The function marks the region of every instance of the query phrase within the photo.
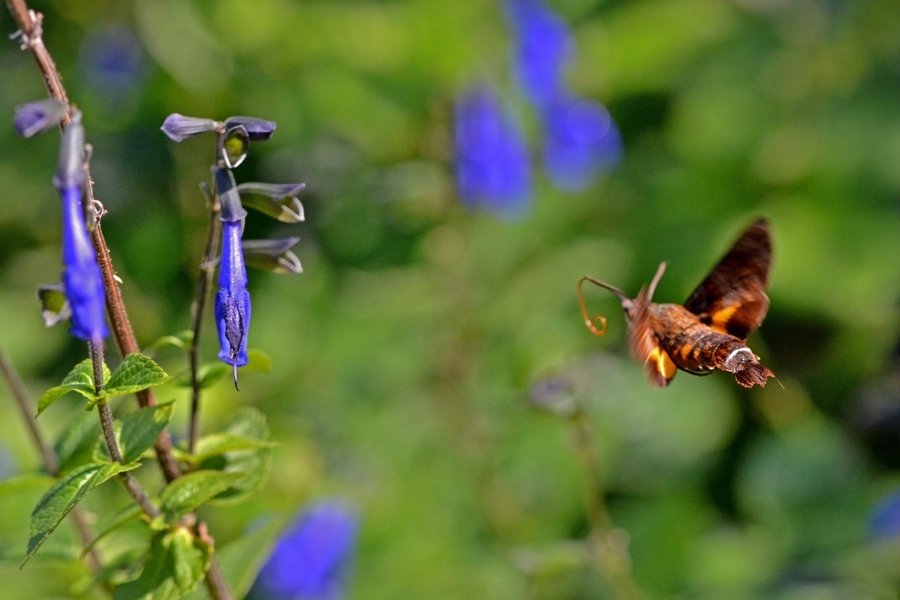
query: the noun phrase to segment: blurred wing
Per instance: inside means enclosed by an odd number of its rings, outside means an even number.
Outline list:
[[[660,388],[665,388],[675,375],[676,367],[674,363],[665,351],[660,348],[658,341],[650,326],[649,303],[647,289],[642,289],[633,302],[635,304],[629,314],[629,330],[628,339],[631,352],[636,359],[645,365],[646,374],[651,383]]]
[[[746,231],[686,301],[684,307],[699,317],[701,321],[720,332],[733,335],[743,340],[760,326],[767,312],[769,300],[765,292],[771,260],[771,243],[767,221],[760,218]]]

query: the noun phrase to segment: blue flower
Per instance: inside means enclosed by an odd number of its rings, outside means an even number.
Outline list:
[[[900,491],[894,491],[879,502],[871,512],[869,518],[869,529],[871,537],[877,540],[884,540],[893,538],[900,534]]]
[[[515,62],[517,74],[521,84],[526,93],[534,104],[542,105],[559,95],[564,89],[563,83],[564,67],[574,56],[574,43],[567,24],[541,0],[507,0],[506,4],[510,18],[515,31]]]
[[[216,295],[214,310],[220,342],[220,350],[218,357],[224,362],[233,366],[235,385],[237,389],[237,368],[248,364],[247,347],[247,336],[250,322],[251,310],[250,298],[247,288],[247,275],[241,241],[243,220],[247,215],[240,203],[240,197],[231,171],[224,168],[216,168],[215,177],[216,190],[221,208],[220,218],[223,227],[221,256],[218,283],[220,289]]]
[[[546,135],[544,153],[546,168],[554,184],[565,191],[582,191],[591,185],[598,175],[619,164],[623,150],[621,137],[608,112],[600,103],[567,95],[562,95],[542,108],[542,113]]]
[[[359,524],[359,518],[356,512],[336,501],[323,501],[308,507],[285,533],[276,546],[274,552],[262,569],[253,590],[253,597],[275,600],[336,600],[344,596],[344,588],[353,556]]]
[[[459,192],[464,202],[471,206],[483,206],[500,212],[521,213],[528,204],[531,194],[531,176],[528,152],[523,136],[509,115],[504,112],[495,95],[488,88],[477,88],[465,92],[458,97],[456,108],[455,137],[457,154],[456,167]]]
[[[105,296],[103,283],[94,248],[88,236],[82,203],[83,193],[86,184],[84,166],[84,133],[80,113],[74,113],[63,135],[58,169],[54,181],[62,200],[63,210],[63,270],[62,277],[66,295],[72,312],[72,334],[79,338],[97,343],[109,335],[104,318]]]

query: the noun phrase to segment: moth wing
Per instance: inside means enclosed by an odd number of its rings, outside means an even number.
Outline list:
[[[633,302],[633,308],[629,314],[629,330],[628,337],[629,347],[633,356],[645,366],[645,371],[650,382],[657,387],[665,388],[675,375],[676,366],[669,356],[660,346],[657,339],[650,326],[649,303],[647,289],[642,289]]]
[[[743,340],[760,326],[768,310],[769,300],[765,293],[771,261],[771,242],[767,221],[762,218],[749,227],[685,302],[684,307],[699,317],[701,321],[718,331],[733,335]]]

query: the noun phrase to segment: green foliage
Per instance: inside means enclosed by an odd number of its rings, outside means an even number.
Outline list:
[[[38,415],[58,399],[70,392],[77,392],[89,400],[86,408],[91,408],[101,399],[114,396],[129,394],[164,384],[171,379],[152,359],[141,354],[136,353],[128,355],[114,372],[110,373],[109,369],[104,364],[104,386],[99,395],[95,391],[92,363],[90,359],[83,360],[66,376],[60,385],[45,392],[38,403]]]
[[[230,472],[207,470],[202,470],[187,474],[169,484],[163,491],[160,501],[160,507],[169,523],[175,523],[182,516],[194,510],[214,497],[228,489],[247,476],[245,472]]]
[[[269,430],[265,416],[257,410],[250,408],[243,408],[237,412],[220,433],[232,439],[243,438],[256,441],[258,445],[252,449],[236,449],[214,454],[199,463],[199,469],[217,469],[228,473],[243,474],[243,478],[237,479],[236,483],[215,496],[215,501],[219,503],[237,503],[245,500],[264,486],[272,466],[272,448],[264,445],[269,437]]]
[[[183,330],[173,335],[168,335],[162,336],[156,340],[150,345],[155,350],[168,346],[174,346],[184,350],[188,350],[193,339],[193,331],[188,329],[189,330]]]
[[[90,491],[117,474],[137,468],[138,464],[134,463],[125,465],[118,463],[90,463],[75,469],[61,478],[45,493],[32,513],[29,539],[25,562],[27,562],[67,515],[84,497]]]
[[[121,431],[119,435],[120,447],[124,462],[128,463],[138,460],[145,451],[153,447],[160,434],[167,426],[172,416],[174,408],[174,401],[156,406],[142,408],[127,414],[123,417]]]
[[[100,424],[96,414],[92,413],[83,413],[73,420],[64,430],[54,445],[54,450],[59,461],[59,474],[65,474],[77,466],[84,464],[90,460],[101,434]]]
[[[177,600],[193,590],[202,579],[209,567],[211,549],[186,529],[179,527],[172,531],[157,534],[152,541],[139,576],[135,579],[118,587],[113,600]]]
[[[276,519],[250,533],[242,536],[222,546],[217,546],[215,555],[226,578],[236,598],[243,598],[249,591],[260,569],[272,551],[284,529],[285,524],[284,519]],[[203,600],[206,592],[199,590],[188,596],[187,600]]]

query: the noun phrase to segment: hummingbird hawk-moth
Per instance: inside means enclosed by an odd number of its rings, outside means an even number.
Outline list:
[[[605,318],[598,316],[603,328],[599,330],[588,316],[580,286],[586,280],[612,292],[620,299],[628,322],[628,340],[631,354],[644,364],[650,381],[658,387],[666,387],[679,369],[693,374],[704,375],[716,370],[733,373],[737,383],[746,388],[756,385],[765,386],[767,378],[775,376],[769,369],[758,362],[758,358],[745,343],[747,336],[759,327],[767,312],[769,300],[765,292],[771,260],[771,244],[767,221],[761,218],[746,230],[683,305],[652,303],[652,294],[665,269],[666,263],[661,263],[649,286],[642,289],[633,300],[618,288],[588,276],[582,277],[578,285],[580,305],[587,326],[598,336],[606,332]]]

